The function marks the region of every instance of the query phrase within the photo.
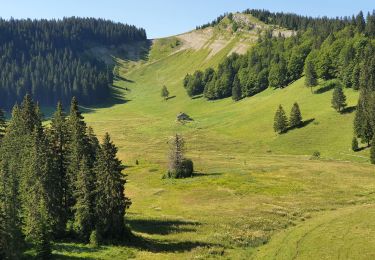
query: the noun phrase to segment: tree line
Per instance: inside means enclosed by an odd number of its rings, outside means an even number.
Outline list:
[[[146,40],[145,30],[128,25],[100,19],[71,17],[60,20],[33,20],[29,19],[21,20],[12,19],[8,20],[0,19],[0,50],[1,54],[0,59],[0,101],[5,108],[11,108],[15,102],[20,102],[26,93],[30,93],[43,106],[54,106],[58,100],[68,104],[74,95],[84,104],[94,104],[110,96],[110,90],[109,85],[113,82],[112,69],[100,61],[85,54],[85,48],[94,44],[113,45]]]
[[[309,86],[316,86],[319,78],[326,80],[338,78],[344,86],[359,89],[359,79],[363,60],[367,46],[375,44],[370,40],[375,33],[375,28],[372,24],[375,16],[369,15],[366,22],[361,12],[356,18],[329,19],[325,22],[321,22],[321,18],[309,18],[308,27],[304,30],[300,29],[294,36],[286,38],[281,35],[273,37],[272,30],[266,31],[260,36],[257,44],[244,55],[233,54],[220,63],[217,69],[209,68],[204,71],[197,71],[192,74],[187,74],[182,82],[189,96],[193,96],[202,94],[209,100],[231,97],[236,101],[258,93],[269,87],[282,88],[305,75],[309,80]],[[321,33],[319,28],[323,29],[329,27],[333,28],[326,33]],[[297,21],[302,24],[306,24],[301,16]]]
[[[52,117],[50,125],[46,127],[42,125],[42,116],[38,105],[31,99],[30,95],[26,95],[22,103],[14,106],[11,118],[6,127],[1,119],[0,177],[0,259],[20,259],[24,251],[32,246],[38,259],[51,259],[51,241],[64,238],[77,239],[83,242],[88,242],[89,238],[104,241],[112,241],[122,239],[127,234],[124,219],[124,214],[131,202],[124,196],[124,187],[125,181],[122,172],[124,168],[116,155],[117,149],[107,133],[100,144],[91,127],[87,127],[79,110],[77,100],[72,98],[69,116],[64,113],[61,103],[58,103],[56,111]]]

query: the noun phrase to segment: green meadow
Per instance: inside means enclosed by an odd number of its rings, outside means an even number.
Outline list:
[[[100,137],[108,131],[119,149],[119,157],[127,167],[124,172],[127,176],[126,195],[131,198],[132,204],[127,213],[127,222],[134,235],[133,241],[128,244],[94,249],[89,246],[71,243],[55,244],[54,253],[61,259],[207,259],[215,258],[234,259],[374,259],[373,249],[375,228],[373,221],[375,214],[375,167],[369,164],[368,148],[356,153],[350,150],[353,134],[353,121],[358,92],[346,88],[348,108],[345,114],[336,113],[331,107],[332,91],[317,87],[319,94],[313,94],[309,88],[305,87],[303,78],[282,89],[269,89],[255,96],[236,102],[229,98],[217,101],[208,101],[201,97],[193,99],[188,97],[182,84],[182,80],[186,74],[218,64],[233,48],[240,39],[236,37],[211,58],[208,49],[174,51],[167,48],[179,48],[175,38],[152,45],[150,61],[132,62],[116,59],[120,76],[114,86],[115,98],[105,102],[101,107],[85,108],[85,119]],[[178,180],[162,179],[167,167],[169,138],[176,133],[183,134],[187,147],[186,156],[194,160],[196,174],[193,178]],[[294,102],[299,102],[305,125],[280,136],[273,132],[273,118],[278,105],[282,104],[288,115]],[[176,122],[176,115],[182,111],[194,119],[191,123],[181,124]],[[165,102],[159,94],[163,85],[167,86],[171,97]],[[315,151],[320,151],[321,159],[310,158]]]

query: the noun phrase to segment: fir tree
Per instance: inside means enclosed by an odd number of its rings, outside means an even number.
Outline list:
[[[124,190],[125,181],[122,172],[124,168],[121,162],[117,157],[117,148],[112,142],[108,133],[105,135],[99,151],[95,169],[96,176],[97,178],[95,188],[96,186],[96,201],[97,227],[100,236],[106,239],[120,239],[124,234],[125,228],[124,217],[125,211],[129,205],[130,201],[125,197]]]
[[[35,130],[30,137],[30,145],[26,152],[27,159],[25,160],[23,168],[21,184],[21,191],[23,218],[23,229],[27,240],[35,245],[38,259],[50,259],[51,253],[52,252],[50,243],[51,237],[51,224],[50,201],[49,184],[51,183],[49,179],[49,170],[47,151],[47,146],[41,125],[35,126]]]
[[[307,60],[305,66],[305,72],[304,70],[305,76],[305,82],[306,86],[307,86],[311,88],[311,92],[313,92],[312,88],[314,87],[318,84],[317,77],[317,72],[316,74],[315,68],[312,62],[313,61]]]
[[[73,192],[77,178],[77,175],[80,170],[81,159],[88,153],[88,143],[86,133],[86,125],[81,114],[78,107],[78,103],[76,99],[77,98],[73,98],[71,104],[70,112],[69,116],[67,120],[68,140],[68,156],[67,179],[68,183],[67,198],[67,204],[70,208],[73,206],[74,202]]]
[[[341,86],[336,86],[333,92],[332,101],[331,99],[332,106],[336,111],[341,112],[347,106],[346,101],[346,97]]]
[[[162,89],[161,93],[161,97],[164,98],[165,101],[168,100],[169,94],[169,92],[166,86],[163,86]]]
[[[75,200],[74,211],[74,228],[81,238],[87,243],[89,236],[94,228],[95,219],[94,206],[94,176],[90,168],[89,169],[87,158],[83,157],[80,164],[80,167],[75,184],[74,196]]]
[[[290,118],[289,123],[290,121],[290,127],[293,128],[299,127],[301,126],[303,121],[302,122],[302,117],[300,109],[298,103],[294,103],[294,104],[291,111]]]
[[[354,120],[354,131],[356,136],[361,139],[362,143],[366,143],[369,147],[374,134],[368,112],[367,114],[363,95],[361,93],[358,103]]]
[[[67,194],[68,187],[67,178],[68,150],[67,152],[68,135],[66,121],[66,116],[63,110],[62,104],[58,102],[57,108],[51,119],[51,125],[48,132],[48,138],[50,151],[49,151],[52,164],[51,167],[51,177],[53,180],[51,189],[53,189],[53,208],[51,209],[53,216],[53,226],[54,236],[61,237],[64,233],[68,217],[69,208],[67,203],[68,199]]]
[[[274,131],[280,134],[284,133],[287,131],[288,127],[288,120],[284,110],[281,104],[275,114],[274,121]]]
[[[241,99],[242,98],[242,94],[240,82],[237,76],[234,79],[232,91],[232,99],[235,101],[237,101]]]

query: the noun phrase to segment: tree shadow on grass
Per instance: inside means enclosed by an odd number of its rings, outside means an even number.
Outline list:
[[[333,84],[329,84],[327,85],[322,87],[314,91],[315,94],[322,94],[331,90],[336,86]]]
[[[223,174],[221,173],[206,173],[198,172],[194,172],[193,177],[192,175],[193,179],[195,177],[201,177],[216,176],[220,176]]]
[[[168,100],[176,98],[176,95],[168,97],[165,99]]]
[[[177,242],[165,240],[150,239],[138,236],[133,238],[131,243],[124,245],[135,248],[139,250],[143,250],[148,251],[153,253],[172,252],[183,252],[190,251],[198,247],[212,247],[217,245],[209,243],[197,241],[179,241]]]
[[[203,94],[199,95],[197,95],[192,97],[192,99],[198,99],[203,97]]]
[[[309,119],[302,122],[301,126],[298,127],[301,128],[302,128],[307,126],[315,121],[315,118],[311,118],[313,119]]]
[[[341,114],[349,114],[355,111],[356,111],[356,106],[350,106],[352,107],[347,107],[341,111]]]
[[[59,252],[66,252],[71,253],[86,254],[86,253],[93,254],[99,252],[104,249],[100,248],[102,247],[95,248],[91,248],[87,246],[78,245],[72,244],[55,244],[53,249],[58,251]],[[57,254],[53,254],[53,259],[86,259],[88,260],[95,259],[97,258],[87,257],[82,257],[66,256],[59,253]]]
[[[201,224],[197,222],[177,220],[171,220],[165,219],[167,220],[151,219],[130,219],[126,221],[130,226],[133,231],[150,234],[165,235],[173,233],[190,232],[196,232],[196,226]]]

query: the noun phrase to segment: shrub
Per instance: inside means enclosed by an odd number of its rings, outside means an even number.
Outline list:
[[[97,248],[100,244],[100,236],[98,232],[96,231],[92,231],[90,235],[89,242],[90,242],[90,246],[94,248]]]
[[[168,178],[174,178],[178,179],[181,178],[185,178],[192,177],[194,172],[194,170],[193,161],[190,159],[183,159],[182,161],[175,169],[171,170],[168,171]]]
[[[319,159],[321,156],[320,152],[318,151],[314,151],[311,157],[311,159]]]

